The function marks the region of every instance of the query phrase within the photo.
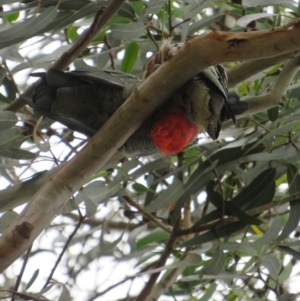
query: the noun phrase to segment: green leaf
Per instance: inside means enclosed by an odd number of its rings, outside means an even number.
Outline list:
[[[279,272],[280,266],[279,262],[275,255],[273,254],[267,254],[261,261],[261,265],[267,268],[272,278],[276,280]]]
[[[277,105],[276,107],[274,107],[268,110],[268,114],[269,120],[273,122],[277,120],[278,119],[279,109]]]
[[[298,299],[296,298],[300,295],[298,294],[285,293],[281,295],[279,295],[277,300],[280,301],[294,301]]]
[[[240,207],[238,206],[233,202],[223,200],[222,196],[217,192],[215,192],[212,185],[214,185],[212,181],[208,186],[207,191],[208,200],[216,207],[219,209],[220,213],[224,210],[226,215],[238,217],[240,220],[245,222],[248,224],[252,224],[257,225],[261,224],[261,221],[255,217],[250,216],[240,209]]]
[[[155,212],[161,209],[167,208],[177,201],[178,198],[182,195],[183,189],[183,185],[181,181],[175,180],[172,184],[167,187],[162,193],[147,206],[145,208],[146,211],[151,212]]]
[[[30,160],[35,159],[38,155],[38,153],[33,153],[23,149],[15,147],[12,147],[5,150],[1,150],[0,152],[0,156],[3,157],[20,160]]]
[[[40,13],[36,16],[31,17],[20,23],[14,24],[9,28],[0,32],[0,48],[4,48],[15,44],[23,41],[33,36],[37,35],[38,32],[43,29],[54,20],[57,15],[57,7],[49,7],[45,9]]]
[[[26,286],[25,290],[28,290],[37,278],[39,274],[39,269],[36,269],[28,282],[27,284],[26,282]]]
[[[15,220],[19,217],[19,216],[20,215],[13,211],[7,211],[9,212],[5,212],[0,218],[0,233],[1,233]]]
[[[163,6],[167,1],[165,0],[159,0],[157,1],[153,1],[148,4],[147,2],[147,6],[144,12],[144,16],[147,17],[149,15],[156,14],[161,10]]]
[[[286,280],[288,280],[292,272],[293,268],[292,262],[290,261],[289,263],[285,265],[285,266],[278,277],[278,280],[279,284],[283,284]]]
[[[204,267],[200,272],[200,277],[204,275],[217,275],[222,271],[224,263],[225,263],[225,256],[221,247],[218,245],[213,251],[213,256],[209,264],[205,266]]]
[[[100,239],[100,244],[99,246],[101,251],[110,251],[114,249],[121,241],[123,237],[124,233],[121,234],[118,238],[111,242],[108,242],[104,240],[104,229],[102,229]]]
[[[243,0],[243,6],[248,7],[264,6],[271,5],[282,4],[286,4],[288,3],[293,5],[294,4],[294,0]]]
[[[142,184],[138,183],[134,183],[133,182],[132,187],[136,192],[140,193],[144,193],[149,191],[149,188],[148,188]]]
[[[61,284],[60,284],[62,288],[61,293],[57,301],[70,301],[72,300],[70,292],[66,286],[67,285]]]
[[[275,217],[272,224],[262,237],[256,240],[252,243],[254,247],[264,246],[276,240],[282,228],[282,224],[279,218],[280,217]]]
[[[239,206],[243,210],[250,210],[270,203],[273,199],[275,193],[276,187],[274,180],[276,169],[271,168],[264,171],[235,197],[230,202],[235,204]],[[213,210],[204,216],[191,227],[196,228],[202,225],[213,221],[219,218],[221,218],[221,214],[220,210]]]
[[[237,232],[242,229],[246,226],[246,223],[239,221],[211,230],[210,230],[203,234],[196,236],[193,238],[182,244],[183,247],[188,247],[196,245],[198,245],[216,240],[223,237],[232,235],[233,233]]]
[[[279,248],[292,256],[294,259],[299,261],[300,259],[300,252],[297,251],[289,247],[284,246],[282,245],[278,245]]]
[[[288,237],[298,226],[300,219],[300,214],[299,216],[300,208],[300,198],[297,200],[293,200],[295,201],[290,202],[290,211],[288,219],[281,234],[279,236],[277,240],[278,241],[280,241]],[[287,168],[287,179],[289,186],[289,194],[291,195],[299,192],[300,190],[300,177],[298,169],[293,165],[288,163]]]
[[[126,47],[124,57],[121,64],[121,71],[126,72],[130,72],[133,68],[136,61],[138,57],[139,51],[139,47],[137,43],[135,42],[130,42]]]
[[[97,210],[97,203],[86,195],[85,195],[84,191],[79,191],[78,193],[83,201],[85,205],[85,214],[87,217],[91,217],[96,214]]]
[[[169,234],[164,231],[160,229],[157,229],[153,231],[137,241],[136,245],[137,249],[140,249],[154,243],[156,244],[160,242],[161,241],[166,240],[169,238]]]
[[[144,31],[144,25],[142,22],[138,21],[133,23],[127,24],[112,24],[111,29],[112,37],[116,39],[127,40],[134,39],[138,38],[143,35]]]
[[[103,6],[107,4],[107,2],[105,1],[97,1],[96,3],[92,3],[90,2],[74,13],[73,11],[58,11],[57,15],[53,21],[48,24],[45,28],[41,29],[38,33],[39,34],[49,31],[57,30],[68,26],[78,20],[82,18],[85,18],[94,15],[96,11],[102,7]]]
[[[84,195],[78,194],[76,195],[75,199],[78,204],[79,204],[84,201],[84,197],[81,196],[85,196],[89,198],[94,202],[98,204],[104,201],[118,193],[122,187],[121,183],[119,182],[116,183],[114,182],[108,184],[103,181],[94,181],[86,185],[82,191]]]
[[[288,164],[287,167],[287,179],[289,186],[289,194],[292,195],[298,193],[300,190],[300,176],[297,167],[292,164]]]
[[[15,128],[13,128],[9,129],[0,131],[0,151],[7,150],[7,149],[16,145],[18,145],[26,138],[20,134],[19,130]]]
[[[203,296],[199,299],[196,300],[201,301],[206,301],[213,300],[211,299],[213,295],[216,290],[217,286],[217,283],[216,282],[212,282],[206,290],[205,288],[205,292]]]
[[[19,12],[15,12],[10,14],[9,14],[5,16],[5,20],[9,22],[11,22],[16,21],[19,17]]]
[[[260,144],[261,144],[266,141],[270,139],[272,139],[278,135],[284,134],[291,131],[295,125],[297,121],[293,121],[291,122],[279,127],[272,131],[266,134],[252,146],[253,147],[249,149],[252,150],[251,149],[256,147]]]
[[[253,216],[248,215],[246,212],[245,212],[238,206],[235,203],[231,202],[226,202],[226,207],[231,214],[232,215],[238,217],[239,219],[240,220],[248,224],[256,225],[260,225],[262,222],[261,220]]]
[[[69,39],[73,41],[74,40],[78,37],[77,28],[73,26],[70,26],[67,31],[67,36],[68,34]]]
[[[223,18],[225,14],[223,13],[218,13],[220,14],[215,14],[211,16],[209,16],[198,21],[194,22],[191,23],[188,28],[188,36],[189,36],[202,29],[214,24]]]
[[[3,130],[8,129],[12,127],[18,122],[18,118],[17,118],[16,114],[10,111],[0,111],[0,130]]]
[[[246,26],[253,21],[264,18],[270,18],[275,16],[274,14],[264,13],[256,13],[254,14],[250,14],[243,16],[237,20],[237,25],[241,27],[245,27]],[[244,5],[244,2],[243,3]]]
[[[270,168],[262,172],[248,185],[235,197],[231,201],[242,208],[248,204],[252,206],[253,206],[253,198],[254,198],[259,195],[268,187],[270,183],[274,183],[275,173],[276,175],[276,169],[272,168]],[[251,206],[246,206],[249,208]]]
[[[119,15],[126,18],[131,19],[131,20],[135,18],[135,12],[133,8],[129,3],[125,2],[121,7],[118,12],[118,16]]]
[[[136,14],[136,15],[140,16],[143,12],[144,4],[142,2],[138,1],[131,1],[130,4],[134,10]]]

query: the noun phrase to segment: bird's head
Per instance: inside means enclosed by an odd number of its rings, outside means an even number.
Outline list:
[[[144,75],[144,80],[147,78],[164,63],[169,60],[171,59],[171,58],[177,50],[183,46],[183,43],[171,44],[172,38],[167,38],[169,39],[164,39],[160,48],[158,52],[150,59],[146,65]]]

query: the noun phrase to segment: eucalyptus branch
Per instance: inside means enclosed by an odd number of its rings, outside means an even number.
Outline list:
[[[283,104],[283,100],[286,93],[288,87],[293,78],[294,78],[300,67],[300,55],[294,58],[289,60],[284,67],[278,77],[272,89],[266,94],[258,96],[247,98],[242,100],[247,101],[249,105],[249,109],[243,114],[238,116],[238,118],[242,118],[246,115],[250,115],[261,112],[276,106]]]
[[[192,78],[202,70],[212,65],[235,60],[245,60],[278,55],[294,51],[300,49],[300,20],[296,19],[287,25],[272,30],[240,33],[215,32],[188,40],[182,48],[178,50],[174,56],[159,68],[139,86],[101,129],[91,138],[86,146],[74,157],[52,178],[42,186],[22,212],[17,220],[5,229],[0,240],[0,271],[4,270],[27,250],[29,246],[58,213],[76,191],[98,170],[108,161],[142,123],[148,117],[165,101],[186,82]],[[25,232],[21,231],[26,226]]]
[[[268,68],[292,58],[300,54],[300,50],[295,51],[276,56],[267,58],[245,61],[239,64],[238,65],[227,70],[228,80],[228,87],[230,88],[234,87],[241,82],[254,75]]]

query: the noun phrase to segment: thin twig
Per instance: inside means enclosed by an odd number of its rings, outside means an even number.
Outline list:
[[[188,18],[180,22],[173,26],[173,30],[183,24],[187,22],[191,21],[191,18]]]
[[[153,43],[157,50],[159,50],[159,45],[157,43],[150,30],[147,26],[146,29],[147,35],[149,38]]]
[[[171,10],[172,4],[172,0],[169,0],[167,6],[168,4],[168,13],[169,29],[169,34],[171,37],[173,29],[172,22],[172,14]]]
[[[14,289],[15,292],[17,292],[20,284],[21,282],[22,277],[24,273],[26,266],[27,265],[30,253],[31,253],[32,245],[28,248],[28,249],[25,256],[19,275],[17,277],[16,283]],[[15,300],[15,296],[13,293],[12,296],[11,301],[13,301]]]
[[[65,245],[58,257],[52,269],[50,274],[47,279],[43,287],[44,288],[46,288],[50,281],[51,281],[52,277],[66,250],[75,235],[83,222],[85,218],[85,216],[82,216],[80,210],[78,210],[79,212],[79,220],[75,228],[71,234],[70,234],[68,239],[65,244]]]
[[[112,285],[106,289],[101,292],[97,293],[89,299],[86,301],[92,301],[96,299],[101,296],[105,295],[106,293],[120,285],[128,281],[129,280],[131,280],[136,277],[135,276],[131,276],[131,277],[126,278]]]
[[[114,71],[115,69],[114,58],[112,53],[109,51],[109,55],[111,63],[111,67]],[[104,37],[104,41],[103,41],[107,48],[108,49],[110,50],[111,49],[111,45],[109,43],[106,34]]]
[[[178,219],[178,220],[174,226],[173,230],[168,241],[162,254],[160,258],[157,262],[154,268],[154,269],[159,268],[165,265],[167,260],[175,247],[177,241],[176,234],[177,230],[180,225],[180,219]],[[144,301],[151,292],[161,272],[152,273],[144,287],[141,291],[137,297],[135,301]]]
[[[165,224],[161,222],[150,213],[146,212],[138,203],[134,202],[131,198],[127,196],[123,196],[123,199],[130,205],[135,208],[144,216],[159,227],[161,228],[168,233],[171,233],[170,228],[165,225]]]

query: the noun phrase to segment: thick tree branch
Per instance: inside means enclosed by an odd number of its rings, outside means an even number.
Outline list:
[[[160,67],[144,82],[140,85],[102,128],[91,139],[87,145],[73,158],[52,178],[40,189],[23,211],[18,220],[12,223],[4,232],[0,240],[0,271],[4,270],[13,262],[26,251],[29,246],[34,240],[60,211],[69,199],[87,180],[93,174],[103,166],[150,114],[179,88],[203,69],[216,64],[229,61],[255,59],[262,57],[274,56],[294,51],[300,49],[300,20],[295,20],[289,24],[271,31],[236,33],[224,33],[216,32],[188,40],[184,46],[167,62]]]

